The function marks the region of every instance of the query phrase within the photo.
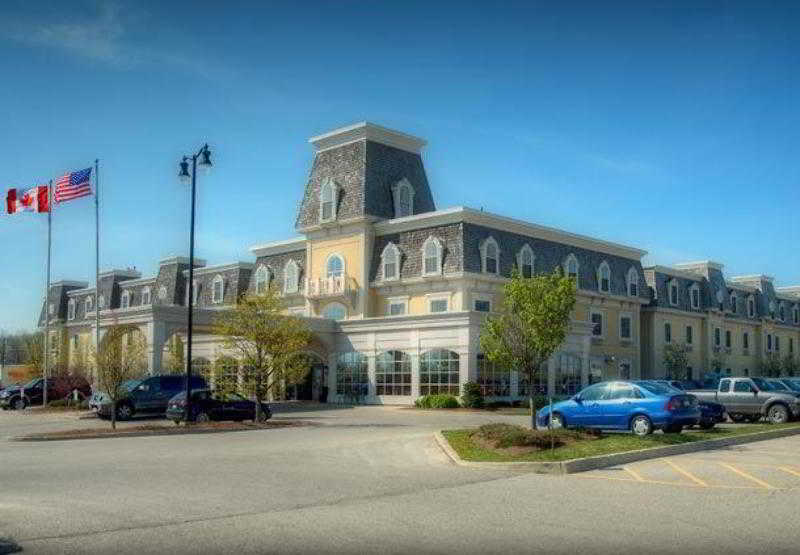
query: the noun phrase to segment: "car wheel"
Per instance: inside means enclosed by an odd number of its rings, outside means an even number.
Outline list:
[[[566,423],[564,417],[559,413],[553,413],[551,420],[551,425],[552,429],[560,429],[566,427]]]
[[[22,398],[18,398],[14,400],[13,405],[14,410],[21,410],[25,409],[26,405],[26,400]]]
[[[209,417],[208,413],[204,412],[205,411],[201,411],[196,414],[194,421],[198,423],[206,423],[210,421],[210,417]]]
[[[630,428],[632,432],[636,435],[641,437],[646,436],[652,433],[653,429],[652,423],[650,419],[646,416],[642,415],[638,415],[632,419]]]
[[[117,413],[117,420],[124,421],[131,419],[134,413],[133,407],[126,403],[118,406],[116,411]]]
[[[771,406],[768,412],[767,416],[769,421],[774,424],[782,424],[788,421],[789,415],[787,408],[784,405],[776,404]]]

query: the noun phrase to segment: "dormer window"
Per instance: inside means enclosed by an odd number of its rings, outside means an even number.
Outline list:
[[[414,199],[414,190],[409,181],[405,177],[392,187],[393,198],[394,202],[394,218],[400,218],[413,215]]]
[[[800,324],[800,310],[796,304],[793,310],[793,323],[796,325]]]
[[[130,305],[130,294],[128,290],[124,291],[121,297],[121,303],[120,301],[121,308],[125,309],[129,307]]]
[[[222,276],[216,275],[212,282],[212,302],[216,304],[222,303],[224,294],[224,282]]]
[[[780,321],[783,322],[785,321],[785,307],[783,303],[780,303],[778,312]]]
[[[676,306],[679,304],[679,291],[677,281],[673,279],[668,282],[669,301],[671,305]]]
[[[103,295],[99,295],[101,296],[98,296],[97,307],[100,311],[101,310],[105,308],[105,299]]]
[[[382,275],[382,279],[385,281],[390,281],[397,280],[399,276],[399,265],[400,255],[399,250],[391,241],[383,250],[381,257]]]
[[[260,295],[266,293],[269,285],[269,272],[266,266],[262,265],[257,269],[255,276],[255,294]]]
[[[93,311],[94,309],[93,297],[92,296],[88,296],[85,300],[85,312],[88,313]]]
[[[333,180],[327,179],[323,184],[320,193],[320,221],[325,222],[335,220],[337,215],[338,186]]]
[[[627,287],[628,295],[632,297],[637,297],[638,295],[639,276],[638,272],[635,268],[631,267],[629,270],[627,277]]]
[[[295,260],[288,260],[284,269],[284,292],[288,294],[295,293],[298,291],[299,285],[299,269]]]
[[[526,244],[521,249],[518,256],[518,262],[520,273],[523,278],[530,278],[533,276],[534,268],[534,255],[530,246]]]
[[[442,274],[442,246],[439,240],[435,237],[429,237],[423,245],[423,276]]]
[[[597,272],[598,288],[600,292],[610,293],[611,287],[611,272],[608,263],[604,261],[599,267]]]
[[[731,292],[730,299],[731,313],[733,314],[737,314],[738,306],[737,308],[737,303],[738,299],[736,294],[735,292]]]
[[[74,320],[75,316],[76,308],[76,302],[74,299],[70,299],[68,303],[68,320]]]
[[[150,287],[145,287],[142,291],[142,299],[141,303],[143,306],[150,305],[152,301],[151,298],[151,291]]]
[[[577,280],[579,276],[579,266],[578,261],[574,254],[569,254],[565,261],[564,268],[566,276]]]
[[[775,318],[775,303],[772,299],[769,303],[770,318],[774,320]]]
[[[756,314],[755,309],[755,301],[751,294],[751,296],[747,298],[747,303],[748,317],[751,318],[755,318]]]
[[[496,241],[491,237],[490,237],[484,241],[481,247],[482,259],[482,269],[484,273],[495,274],[495,275],[499,274],[499,248]]]
[[[691,308],[695,310],[700,310],[700,290],[698,285],[695,282],[690,288],[690,296]]]

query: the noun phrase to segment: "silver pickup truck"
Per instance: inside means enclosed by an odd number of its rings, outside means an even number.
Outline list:
[[[691,390],[686,392],[695,396],[700,400],[714,401],[723,405],[730,418],[735,422],[740,422],[745,420],[756,421],[763,417],[776,424],[786,422],[791,419],[800,417],[800,404],[796,396],[786,392],[776,391],[767,380],[760,378],[743,378],[724,378],[720,380],[717,390]]]

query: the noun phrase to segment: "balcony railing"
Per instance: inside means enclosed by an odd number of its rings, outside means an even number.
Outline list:
[[[351,280],[346,276],[336,276],[327,278],[306,279],[306,295],[311,298],[336,297],[346,296],[355,292],[355,287]]]

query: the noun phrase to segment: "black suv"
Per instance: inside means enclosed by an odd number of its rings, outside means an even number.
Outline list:
[[[116,411],[118,420],[127,420],[136,415],[165,415],[169,401],[173,397],[185,389],[185,376],[177,375],[165,375],[161,376],[153,376],[129,381],[124,384],[127,394],[118,402]],[[90,405],[100,417],[110,418],[112,405],[107,395],[100,393],[95,393],[90,401]],[[191,390],[208,388],[205,379],[198,376],[191,376]]]

